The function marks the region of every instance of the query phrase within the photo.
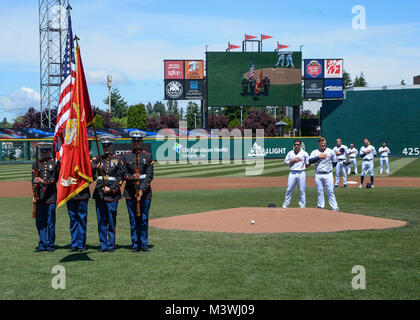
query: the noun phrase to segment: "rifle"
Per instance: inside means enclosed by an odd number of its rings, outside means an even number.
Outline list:
[[[32,218],[36,218],[37,205],[36,200],[38,200],[39,196],[38,191],[38,183],[34,183],[33,187],[33,191],[35,202],[34,200],[33,207]],[[38,145],[36,148],[36,162],[35,169],[34,178],[39,177],[39,162],[38,149]]]
[[[136,191],[137,216],[140,217],[140,194],[139,196],[140,191],[138,188]],[[135,172],[138,176],[140,172],[139,173],[138,158],[137,149],[136,151],[136,155],[135,166],[136,170]],[[136,183],[136,184],[137,189],[140,185],[140,180],[137,180]]]

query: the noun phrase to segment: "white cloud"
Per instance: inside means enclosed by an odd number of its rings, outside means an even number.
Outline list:
[[[2,106],[2,110],[5,112],[13,113],[28,109],[30,107],[38,108],[40,104],[40,95],[35,89],[29,88],[23,86],[18,90],[14,92],[8,96],[0,96],[0,105]]]

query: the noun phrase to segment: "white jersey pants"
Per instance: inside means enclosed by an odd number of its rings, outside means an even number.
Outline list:
[[[340,172],[342,173],[343,179],[343,185],[346,185],[347,183],[347,167],[344,163],[344,160],[341,160],[337,162],[336,169],[336,176],[335,185],[338,186],[339,184],[340,176]]]
[[[374,163],[373,159],[371,160],[363,160],[362,165],[361,172],[361,176],[365,176],[367,174],[371,175],[369,176],[374,176]]]
[[[297,186],[300,192],[299,205],[303,209],[306,205],[306,197],[305,193],[306,185],[306,175],[305,170],[299,171],[297,171],[291,170],[289,174],[288,180],[287,191],[286,189],[285,199],[283,204],[283,208],[288,208],[290,204],[295,187]]]
[[[386,173],[389,173],[389,161],[388,157],[381,157],[380,160],[380,172],[382,175],[383,169],[384,164],[386,168]]]
[[[350,174],[351,172],[351,167],[353,166],[355,174],[358,174],[357,167],[357,162],[356,158],[350,158],[350,164],[348,166],[348,170],[347,174]]]
[[[324,189],[326,189],[329,203],[331,209],[336,210],[338,209],[338,206],[334,192],[334,180],[332,172],[328,173],[316,173],[315,178],[316,187],[318,196],[318,207],[321,208],[325,208],[324,193]]]

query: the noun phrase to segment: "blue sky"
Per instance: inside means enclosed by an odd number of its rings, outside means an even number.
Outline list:
[[[225,51],[228,42],[240,45],[245,33],[257,36],[262,33],[275,37],[264,41],[264,50],[273,51],[277,41],[291,46],[292,50],[299,50],[299,46],[303,45],[303,58],[344,57],[344,67],[353,77],[363,71],[370,86],[397,85],[403,78],[407,84],[412,84],[412,77],[420,73],[420,1],[352,1],[348,0],[274,1],[242,1],[124,0],[71,0],[73,32],[79,36],[82,55],[92,104],[104,108],[103,99],[107,96],[106,75],[112,73],[115,87],[130,104],[153,102],[163,99],[163,59],[204,59],[205,45],[211,51]],[[39,53],[38,0],[2,0],[0,6],[0,118],[7,117],[9,121],[26,111],[29,106],[39,107]],[[356,5],[363,5],[366,10],[366,30],[356,30],[352,28],[353,13],[352,8]]]

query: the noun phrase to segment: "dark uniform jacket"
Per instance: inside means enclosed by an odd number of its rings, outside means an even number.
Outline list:
[[[269,87],[270,85],[270,79],[268,78],[264,78],[263,81],[263,86],[265,87]]]
[[[82,200],[89,199],[90,197],[90,192],[89,187],[87,187],[84,189],[73,198],[73,200]]]
[[[148,199],[152,197],[152,191],[150,185],[153,179],[154,173],[154,161],[152,155],[148,152],[144,150],[140,150],[137,154],[138,159],[138,163],[140,178],[140,185],[136,187],[136,180],[133,179],[133,176],[136,172],[136,152],[131,152],[125,153],[122,157],[122,173],[123,177],[126,181],[126,184],[123,196],[127,199],[136,200],[136,190],[143,190],[142,198]]]
[[[52,158],[47,160],[40,160],[38,163],[38,175],[41,179],[46,180],[44,184],[40,183],[36,184],[39,185],[34,189],[37,191],[38,197],[37,203],[47,203],[49,204],[56,203],[57,197],[57,189],[56,184],[58,180],[59,174],[59,163],[57,164]],[[32,169],[32,181],[33,191],[35,185],[34,181],[36,168],[36,162],[33,162]]]
[[[121,173],[121,160],[119,156],[111,154],[102,156],[102,170],[96,167],[99,163],[99,159],[95,157],[92,160],[92,167],[93,179],[96,180],[96,184],[93,196],[94,199],[99,199],[107,201],[118,201],[121,197],[121,193],[120,188],[123,181]],[[104,181],[106,186],[112,190],[108,193],[104,194]]]

